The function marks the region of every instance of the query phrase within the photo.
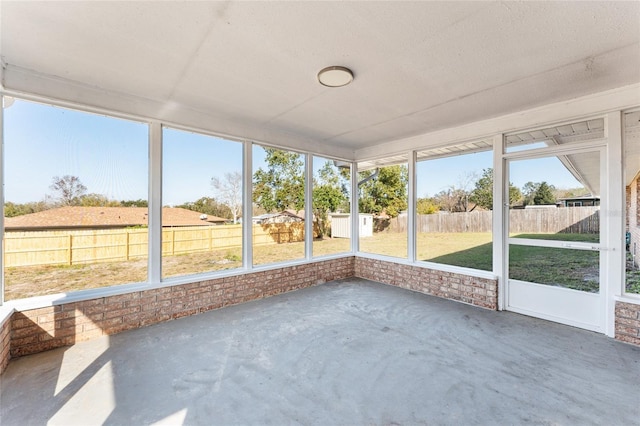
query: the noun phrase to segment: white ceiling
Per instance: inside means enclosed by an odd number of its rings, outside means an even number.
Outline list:
[[[136,105],[155,105],[154,110],[145,111],[147,116],[181,122],[188,114],[204,117],[209,130],[289,146],[316,144],[319,152],[334,152],[349,159],[359,149],[640,82],[640,2],[179,2],[113,2],[91,1],[67,2],[17,2],[1,0],[1,55],[4,68],[3,85],[9,90],[25,90],[27,86],[72,101],[87,101],[82,92],[92,93],[91,105],[108,108],[108,96],[122,96],[121,112],[139,112]],[[317,71],[332,64],[352,68],[356,80],[344,88],[327,88],[316,82]]]

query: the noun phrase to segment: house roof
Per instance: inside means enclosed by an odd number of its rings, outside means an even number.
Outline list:
[[[148,226],[148,209],[144,207],[83,207],[67,206],[4,219],[5,223],[5,229],[9,230],[26,229],[65,228],[125,227],[130,226]],[[203,226],[226,222],[226,219],[209,215],[205,219],[201,219],[201,213],[181,208],[170,208],[166,207],[162,209],[163,226],[167,227],[176,226]]]

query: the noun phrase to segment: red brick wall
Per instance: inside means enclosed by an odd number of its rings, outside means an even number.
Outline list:
[[[10,358],[10,349],[11,327],[11,316],[8,316],[0,325],[0,375],[4,371],[9,362]]]
[[[11,322],[11,342],[2,349],[10,348],[10,357],[16,357],[43,351],[106,335],[195,314],[209,310],[262,298],[338,279],[353,277],[354,257],[343,258],[241,275],[112,296],[14,313]]]
[[[619,340],[637,345],[640,345],[640,305],[622,302],[616,302],[615,311],[615,338]]]
[[[262,298],[334,280],[356,276],[427,294],[459,301],[490,309],[497,309],[497,281],[430,269],[417,266],[363,258],[348,257],[341,259],[331,260],[278,269],[124,294],[14,313],[0,325],[0,374],[6,367],[10,358],[39,352],[102,336],[182,317],[217,308]],[[640,346],[640,305],[616,302],[616,339]]]
[[[395,263],[358,257],[355,261],[355,276],[368,279],[431,295],[458,301],[493,310],[497,310],[497,280],[478,278],[460,274],[435,270],[418,266],[397,264]]]

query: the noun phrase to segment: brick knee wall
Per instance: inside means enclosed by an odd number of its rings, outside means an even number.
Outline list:
[[[349,257],[308,264],[160,288],[18,312],[4,320],[0,326],[0,374],[5,370],[10,358],[39,352],[102,336],[195,314],[209,310],[262,298],[334,280],[356,276],[439,297],[455,300],[490,309],[497,309],[497,281],[391,262],[362,258]],[[640,305],[621,302],[617,302],[615,316],[615,338],[629,343],[640,345]]]
[[[11,316],[6,317],[0,325],[0,375],[4,371],[8,364],[10,359],[10,349],[11,327]]]
[[[616,302],[615,309],[615,339],[636,345],[640,345],[640,305],[622,302]]]
[[[497,310],[497,280],[473,277],[466,275],[429,269],[419,266],[399,264],[380,260],[376,260],[358,257],[355,261],[355,276],[368,279],[435,296],[458,301],[493,310]]]
[[[319,284],[330,281],[354,276],[354,256],[234,276],[117,295],[14,313],[6,329],[11,329],[10,343],[2,346],[8,354],[7,359],[40,352],[105,335],[109,335],[222,307],[237,304]]]

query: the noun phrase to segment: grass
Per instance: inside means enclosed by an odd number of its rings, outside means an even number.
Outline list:
[[[640,270],[638,266],[634,266],[632,256],[630,252],[627,252],[626,271],[626,291],[630,293],[640,294]]]
[[[7,300],[136,282],[145,282],[147,274],[147,259],[133,261],[66,266],[8,267],[5,272],[5,295]],[[519,246],[511,245],[510,250],[510,274],[512,278],[587,291],[598,291],[598,252]],[[419,233],[417,237],[417,255],[420,260],[490,271],[492,267],[491,233]],[[242,266],[242,254],[240,248],[163,257],[163,277],[171,277],[237,268]],[[360,240],[361,251],[405,258],[407,251],[407,237],[405,233],[393,233],[383,232]],[[304,242],[276,244],[254,247],[254,264],[259,265],[304,258]],[[350,248],[350,239],[335,239],[314,240],[313,249],[314,256],[348,252]],[[518,236],[525,238],[559,239],[573,241],[593,241],[593,237],[576,234],[524,234]],[[640,294],[640,271],[629,269],[627,273],[627,291]]]
[[[525,281],[563,287],[588,292],[599,292],[599,252],[593,251],[511,245],[509,251],[509,278]],[[594,242],[594,236],[581,234],[522,234],[517,237],[536,239],[573,241],[580,242]]]

